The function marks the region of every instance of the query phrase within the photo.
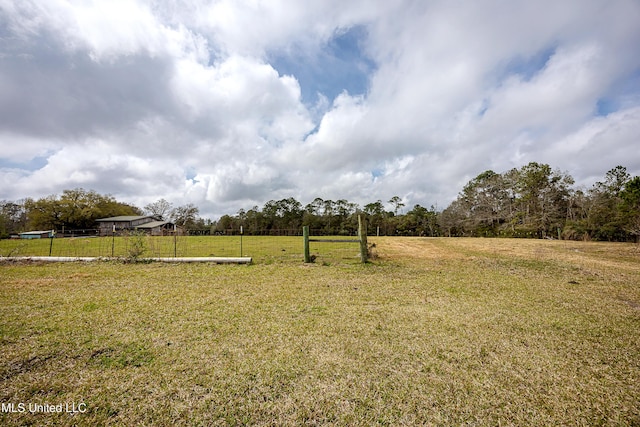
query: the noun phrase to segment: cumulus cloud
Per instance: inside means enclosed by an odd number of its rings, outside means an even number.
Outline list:
[[[531,161],[545,162],[569,172],[586,186],[620,163],[633,174],[640,175],[640,158],[636,155],[640,121],[640,58],[636,53],[640,40],[640,6],[635,0],[539,1],[399,2],[277,1],[263,2],[182,0],[101,2],[0,0],[0,200],[39,197],[75,187],[91,188],[140,206],[164,197],[175,205],[192,203],[213,218],[274,199],[294,197],[306,204],[316,197],[351,200],[362,204],[399,195],[408,206],[415,204],[446,206],[466,182],[484,170],[504,171]]]

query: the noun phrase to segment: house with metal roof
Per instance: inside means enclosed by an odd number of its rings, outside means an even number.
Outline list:
[[[169,221],[162,221],[157,217],[149,215],[145,216],[119,216],[99,219],[95,221],[99,224],[99,235],[104,236],[138,230],[143,231],[152,235],[164,235],[175,229],[174,224]]]
[[[166,235],[177,230],[174,224],[168,221],[153,221],[137,226],[137,230],[141,230],[149,234],[156,236]]]

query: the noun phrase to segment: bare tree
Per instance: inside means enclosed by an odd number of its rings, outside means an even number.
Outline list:
[[[172,209],[172,204],[163,198],[161,198],[156,202],[148,204],[144,208],[145,212],[149,214],[164,220],[167,218]]]
[[[198,208],[192,204],[188,204],[183,206],[178,207],[172,210],[171,215],[172,220],[176,225],[189,228],[193,227],[197,219],[199,212]]]

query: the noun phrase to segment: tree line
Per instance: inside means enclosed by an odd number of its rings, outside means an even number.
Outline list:
[[[640,177],[631,177],[625,167],[618,166],[607,172],[603,180],[597,182],[589,189],[573,189],[574,180],[570,175],[557,170],[552,170],[549,165],[533,162],[519,169],[513,169],[501,174],[489,170],[482,173],[465,185],[455,201],[440,214],[439,222],[443,235],[458,236],[490,236],[583,239],[622,241],[637,239],[640,234]]]
[[[513,237],[582,239],[617,241],[630,241],[640,237],[640,177],[631,177],[624,166],[616,166],[589,189],[574,188],[574,179],[567,173],[552,169],[548,164],[531,163],[499,174],[490,170],[483,172],[466,184],[452,203],[440,212],[433,206],[427,208],[418,204],[406,211],[401,197],[395,196],[385,203],[379,200],[361,206],[343,199],[334,201],[317,198],[305,205],[294,198],[267,201],[263,206],[224,215],[216,221],[201,218],[197,207],[191,204],[175,207],[163,198],[142,208],[116,201],[112,196],[81,189],[66,190],[59,196],[54,195],[36,200],[26,199],[16,202],[0,201],[0,238],[23,231],[38,229],[74,230],[95,228],[95,219],[113,216],[150,214],[160,219],[167,219],[195,234],[236,234],[242,229],[245,234],[299,234],[302,226],[308,225],[313,233],[328,235],[355,235],[358,227],[357,216],[362,213],[367,217],[370,234],[391,235]]]
[[[405,214],[398,213],[404,205],[399,196],[395,196],[387,202],[392,208],[385,211],[385,204],[380,200],[361,206],[343,199],[335,201],[318,198],[304,206],[294,198],[267,201],[261,210],[257,205],[247,211],[242,209],[235,215],[223,215],[215,225],[215,232],[220,233],[236,232],[242,227],[245,234],[299,234],[302,226],[309,226],[311,232],[317,235],[356,235],[358,228],[358,215],[363,214],[367,216],[369,232],[384,235],[421,235],[438,236],[437,213],[433,206],[429,209],[417,205]]]

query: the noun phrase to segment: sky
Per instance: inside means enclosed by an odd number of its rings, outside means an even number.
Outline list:
[[[577,186],[589,187],[617,165],[625,166],[631,175],[640,175],[640,0],[305,0],[151,0],[0,0],[0,200],[38,198],[76,188],[90,189],[140,207],[163,198],[178,206],[193,203],[204,217],[213,219],[291,196],[305,205],[317,197],[363,204],[400,196],[407,209],[415,205],[446,207],[468,181],[487,169],[500,173],[536,161],[573,175]]]

